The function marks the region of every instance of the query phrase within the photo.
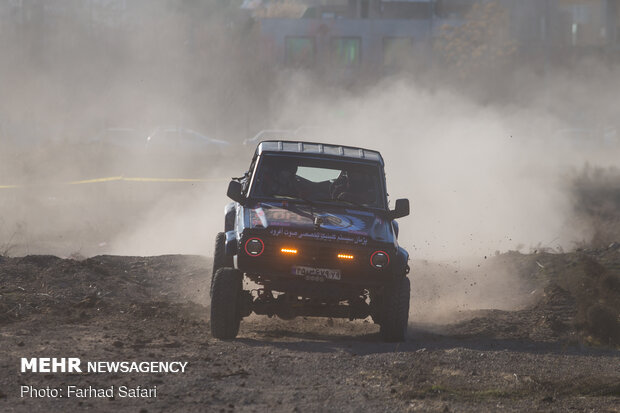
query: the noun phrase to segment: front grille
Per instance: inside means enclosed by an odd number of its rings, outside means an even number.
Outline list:
[[[369,251],[364,249],[344,248],[340,248],[336,245],[325,245],[325,243],[303,242],[287,242],[287,240],[271,240],[265,243],[265,258],[269,257],[280,260],[284,259],[288,260],[292,260],[299,264],[305,264],[313,266],[338,265],[349,265],[369,261]],[[337,258],[339,253],[355,256],[350,260]],[[287,254],[280,251],[283,249],[292,249],[298,252],[295,254]]]
[[[375,269],[370,264],[370,255],[378,249],[385,250],[387,245],[366,245],[362,246],[312,240],[293,240],[286,238],[263,236],[254,232],[251,235],[246,233],[241,242],[240,255],[238,262],[239,268],[247,274],[252,274],[263,280],[273,280],[286,278],[293,280],[300,280],[300,276],[295,274],[293,267],[298,266],[336,270],[340,271],[341,279],[336,281],[327,280],[327,282],[345,283],[361,283],[365,282],[372,283],[378,282],[390,271],[389,266],[383,269]],[[244,251],[243,247],[247,239],[258,236],[264,243],[264,252],[258,256],[248,256]],[[338,253],[355,256],[353,259],[346,259],[338,258]],[[281,253],[282,248],[288,249],[290,253]],[[292,254],[289,250],[296,250],[297,254]]]

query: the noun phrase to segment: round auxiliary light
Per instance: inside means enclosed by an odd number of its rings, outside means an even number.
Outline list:
[[[375,268],[380,269],[387,267],[389,263],[389,256],[386,252],[382,251],[375,251],[371,256],[370,261],[371,265]]]
[[[245,252],[250,256],[256,257],[262,254],[264,250],[264,244],[262,240],[258,238],[251,238],[246,241],[245,246]]]

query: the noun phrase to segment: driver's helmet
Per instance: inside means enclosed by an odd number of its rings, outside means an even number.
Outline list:
[[[374,202],[376,197],[374,184],[370,176],[363,172],[353,170],[349,171],[342,171],[339,177],[333,182],[331,194],[333,199],[339,199],[359,203],[370,203]]]
[[[348,191],[349,185],[348,177],[347,174],[347,170],[342,170],[339,175],[334,181],[331,186],[330,191],[330,195],[332,199],[339,199],[342,193]]]

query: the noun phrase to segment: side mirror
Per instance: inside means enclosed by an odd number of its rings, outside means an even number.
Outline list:
[[[229,184],[227,191],[227,196],[233,200],[240,203],[243,203],[244,199],[245,199],[242,193],[242,186],[240,182],[232,180]]]
[[[393,219],[404,217],[410,214],[410,209],[409,200],[407,199],[397,199],[395,203],[395,207],[394,210],[390,211],[390,218]]]

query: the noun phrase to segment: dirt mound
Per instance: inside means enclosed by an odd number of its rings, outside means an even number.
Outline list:
[[[0,325],[31,317],[51,317],[71,323],[106,314],[134,314],[139,317],[183,317],[206,318],[208,294],[206,287],[209,281],[210,260],[196,256],[125,257],[99,256],[83,260],[63,259],[52,256],[27,256],[20,258],[1,258],[0,263],[0,276],[4,281],[0,288]],[[523,254],[513,252],[493,257],[494,264],[508,269],[528,287],[523,290],[532,296],[533,305],[515,311],[479,310],[465,312],[461,315],[464,321],[446,326],[443,332],[456,337],[487,337],[513,339],[528,339],[544,342],[563,340],[585,342],[601,345],[620,345],[620,244],[612,244],[608,248],[585,250],[564,254],[541,253]]]
[[[551,341],[564,340],[584,342],[592,344],[616,346],[620,345],[620,244],[612,243],[607,248],[583,250],[572,253],[556,254],[550,253],[522,254],[513,252],[493,258],[515,270],[514,276],[526,280],[528,285],[534,288],[531,293],[536,296],[534,304],[524,309],[514,311],[480,310],[467,313],[468,320],[447,327],[448,334],[461,337],[482,336],[501,338],[521,339],[525,338],[537,341]]]
[[[568,254],[555,255],[547,254],[542,260],[544,266],[541,270],[542,277],[554,291],[562,291],[564,295],[569,294],[574,301],[574,316],[571,327],[584,336],[589,340],[603,344],[620,345],[620,339],[620,277],[620,244],[612,243],[607,248],[583,250]],[[544,302],[549,310],[554,310],[556,294],[551,293]]]
[[[208,285],[210,260],[195,256],[131,257],[98,256],[83,260],[63,259],[52,256],[28,256],[19,258],[0,258],[0,279],[4,280],[0,288],[0,325],[31,317],[53,315],[69,320],[86,318],[96,313],[125,312],[132,311],[141,312],[145,315],[155,315],[171,305],[193,303],[194,306],[206,303],[208,290],[203,287]]]
[[[571,190],[577,224],[589,228],[592,234],[588,244],[596,247],[603,248],[614,242],[620,241],[620,168],[597,168],[587,167],[571,181]]]

